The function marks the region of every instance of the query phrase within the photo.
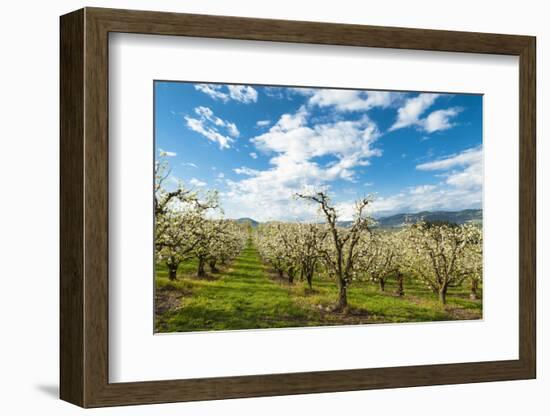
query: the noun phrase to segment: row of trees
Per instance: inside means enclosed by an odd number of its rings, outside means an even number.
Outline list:
[[[383,292],[388,278],[397,279],[397,294],[403,296],[404,275],[422,282],[445,303],[449,288],[459,286],[468,278],[471,288],[471,297],[476,297],[482,277],[482,234],[479,228],[469,225],[418,223],[396,232],[380,231],[374,227],[375,221],[365,213],[372,199],[364,198],[356,202],[353,221],[346,227],[340,227],[337,211],[325,192],[297,194],[296,197],[316,205],[324,219],[323,223],[284,223],[274,222],[260,225],[254,236],[256,244],[263,259],[271,265],[281,278],[286,277],[291,284],[297,277],[306,281],[311,289],[315,273],[322,271],[334,279],[338,288],[338,297],[334,310],[343,310],[348,307],[347,290],[354,280],[369,280],[377,283]],[[206,265],[213,272],[239,254],[246,244],[249,234],[246,225],[224,219],[217,191],[199,193],[184,187],[182,183],[167,189],[165,183],[170,176],[170,171],[166,162],[161,160],[155,165],[155,250],[157,262],[166,264],[170,280],[176,279],[180,264],[191,257],[197,259],[197,277],[206,276]]]
[[[315,224],[271,222],[259,225],[255,236],[255,243],[263,260],[271,265],[280,278],[286,277],[291,285],[297,276],[302,280],[306,281],[310,288],[312,288],[313,277],[323,259],[322,249],[328,233],[326,228]]]
[[[423,283],[438,296],[441,303],[445,304],[449,288],[462,285],[467,278],[470,282],[472,298],[476,297],[482,274],[482,236],[480,228],[470,225],[440,224],[420,222],[395,232],[378,230],[374,227],[375,221],[366,214],[366,208],[372,201],[367,197],[356,202],[354,219],[348,227],[339,226],[337,212],[326,193],[320,192],[309,194],[298,194],[297,197],[317,204],[325,220],[322,224],[274,223],[259,225],[255,238],[261,256],[281,277],[285,276],[291,284],[297,276],[307,280],[310,289],[315,272],[324,271],[335,280],[338,287],[338,298],[334,309],[338,311],[347,308],[347,290],[354,280],[369,280],[377,283],[384,292],[387,280],[394,277],[397,281],[397,295],[404,296],[403,282],[406,275]]]
[[[160,161],[155,166],[155,195],[154,200],[155,222],[155,253],[157,262],[166,264],[170,280],[176,280],[178,269],[181,263],[190,258],[197,258],[197,277],[205,277],[207,264],[213,272],[217,272],[219,264],[223,265],[238,254],[244,247],[248,238],[248,234],[244,226],[232,220],[221,219],[223,212],[220,207],[218,193],[214,191],[206,192],[199,196],[198,192],[185,188],[181,182],[172,190],[166,190],[165,183],[171,174],[166,162]]]

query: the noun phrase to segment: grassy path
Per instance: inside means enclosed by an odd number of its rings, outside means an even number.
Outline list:
[[[319,315],[314,311],[305,309],[295,304],[287,289],[270,279],[255,247],[249,242],[247,246],[235,260],[230,269],[217,275],[215,280],[201,280],[184,278],[169,284],[167,278],[157,278],[157,287],[171,285],[189,295],[183,297],[180,308],[162,314],[157,324],[157,329],[163,332],[203,331],[212,330],[308,326],[319,324]]]

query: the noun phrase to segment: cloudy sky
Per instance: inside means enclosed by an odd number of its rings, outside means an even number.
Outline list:
[[[367,195],[375,197],[370,211],[374,217],[428,210],[456,210],[482,207],[482,96],[478,95],[280,87],[172,82],[156,81],[155,86],[155,150],[157,157],[162,153],[171,166],[172,184],[181,179],[186,186],[197,190],[218,189],[226,218],[249,217],[259,221],[276,220],[312,220],[317,215],[316,207],[292,197],[295,192],[306,190],[327,190],[343,219],[351,219],[354,200]]]

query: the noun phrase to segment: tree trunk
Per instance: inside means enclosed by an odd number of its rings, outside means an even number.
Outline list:
[[[339,289],[338,302],[335,308],[335,311],[344,311],[346,310],[348,305],[347,300],[347,286],[346,282],[340,280],[339,283]]]
[[[404,289],[403,285],[404,281],[404,277],[402,273],[398,273],[397,278],[398,288],[397,286],[396,294],[401,297],[404,296]]]
[[[281,277],[281,280],[284,276],[283,271],[282,269],[277,269],[277,273],[280,279]]]
[[[311,288],[312,290],[312,282],[313,274],[308,273],[306,275],[306,279],[310,290]]]
[[[205,267],[205,262],[204,258],[199,258],[198,265],[197,277],[204,277],[206,276]]]
[[[177,272],[179,264],[174,264],[172,263],[167,265],[168,266],[169,276],[169,280],[173,281],[177,279]]]
[[[288,282],[289,284],[293,284],[295,275],[295,272],[293,267],[290,267],[287,272],[288,278]]]
[[[379,287],[381,292],[384,292],[385,290],[385,280],[384,278],[380,278],[379,281]]]
[[[439,293],[439,300],[441,304],[445,305],[446,303],[447,288],[448,287],[444,286],[440,288]]]
[[[470,296],[469,296],[471,300],[477,300],[478,298],[478,294],[477,292],[478,288],[478,284],[477,280],[473,280],[472,278],[470,288]]]
[[[217,267],[216,266],[216,260],[213,260],[209,261],[209,266],[211,270],[212,273],[217,273],[219,271]]]

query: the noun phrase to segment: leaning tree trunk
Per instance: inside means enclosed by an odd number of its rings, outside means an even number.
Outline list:
[[[400,296],[400,297],[404,296],[404,286],[403,288],[404,281],[404,277],[402,273],[398,273],[397,278],[397,284],[396,295]]]
[[[206,276],[205,267],[205,260],[203,257],[199,257],[198,261],[198,265],[197,276],[200,277],[204,277]]]
[[[167,265],[169,274],[168,273],[169,280],[173,281],[177,279],[177,272],[179,264],[180,263],[171,263]]]
[[[471,280],[470,289],[470,294],[469,296],[471,300],[477,300],[478,298],[478,284],[477,280],[473,279]]]

